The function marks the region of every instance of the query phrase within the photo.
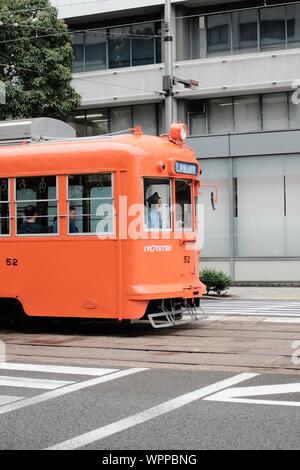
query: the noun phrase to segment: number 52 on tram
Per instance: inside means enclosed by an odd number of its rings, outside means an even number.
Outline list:
[[[28,317],[131,320],[148,319],[155,328],[178,324],[189,319],[196,320],[199,314],[200,298],[206,289],[199,279],[199,248],[197,244],[197,202],[200,184],[200,167],[193,151],[185,144],[186,126],[182,124],[173,124],[169,135],[158,137],[144,135],[138,126],[130,134],[111,137],[30,143],[0,147],[0,299],[17,304]]]

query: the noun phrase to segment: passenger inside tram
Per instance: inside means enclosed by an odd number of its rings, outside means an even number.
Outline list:
[[[78,233],[79,231],[79,230],[76,224],[77,216],[77,211],[75,207],[73,206],[71,206],[69,212],[69,232],[72,233]]]
[[[72,234],[80,232],[76,224],[77,216],[77,211],[75,207],[76,206],[70,206],[69,213],[69,233]],[[53,224],[53,234],[58,233],[58,227],[57,218],[55,217]]]
[[[25,219],[20,225],[18,233],[21,234],[39,234],[43,232],[42,225],[37,222],[38,215],[37,210],[35,206],[30,205],[25,208],[24,213]]]

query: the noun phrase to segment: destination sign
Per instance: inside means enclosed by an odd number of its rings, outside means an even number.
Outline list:
[[[181,174],[197,176],[198,174],[198,165],[196,164],[184,162],[176,161],[175,164],[175,171],[177,174]]]

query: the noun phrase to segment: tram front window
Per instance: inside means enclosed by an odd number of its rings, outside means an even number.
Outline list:
[[[3,235],[9,235],[9,214],[8,183],[8,179],[0,179],[0,236]]]
[[[57,196],[57,185],[56,176],[16,178],[16,202],[17,224],[17,233],[20,235],[37,235],[57,233],[57,222],[58,214],[57,209],[58,205]],[[56,224],[56,230],[53,229]]]
[[[167,179],[144,178],[144,194],[145,216],[145,226],[147,230],[171,230],[171,181]]]
[[[193,227],[192,212],[192,184],[190,180],[175,180],[176,205],[176,230],[181,231],[191,231]]]
[[[111,173],[98,173],[100,174],[77,175],[69,175],[68,180],[69,223],[69,234],[89,234],[106,235],[114,233],[114,210],[113,187],[113,177]]]

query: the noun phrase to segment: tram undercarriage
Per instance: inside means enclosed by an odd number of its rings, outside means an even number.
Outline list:
[[[197,321],[201,319],[208,318],[201,306],[200,302],[200,298],[186,299],[174,298],[172,299],[152,300],[149,304],[143,320],[148,320],[153,328],[157,329],[181,325]]]

